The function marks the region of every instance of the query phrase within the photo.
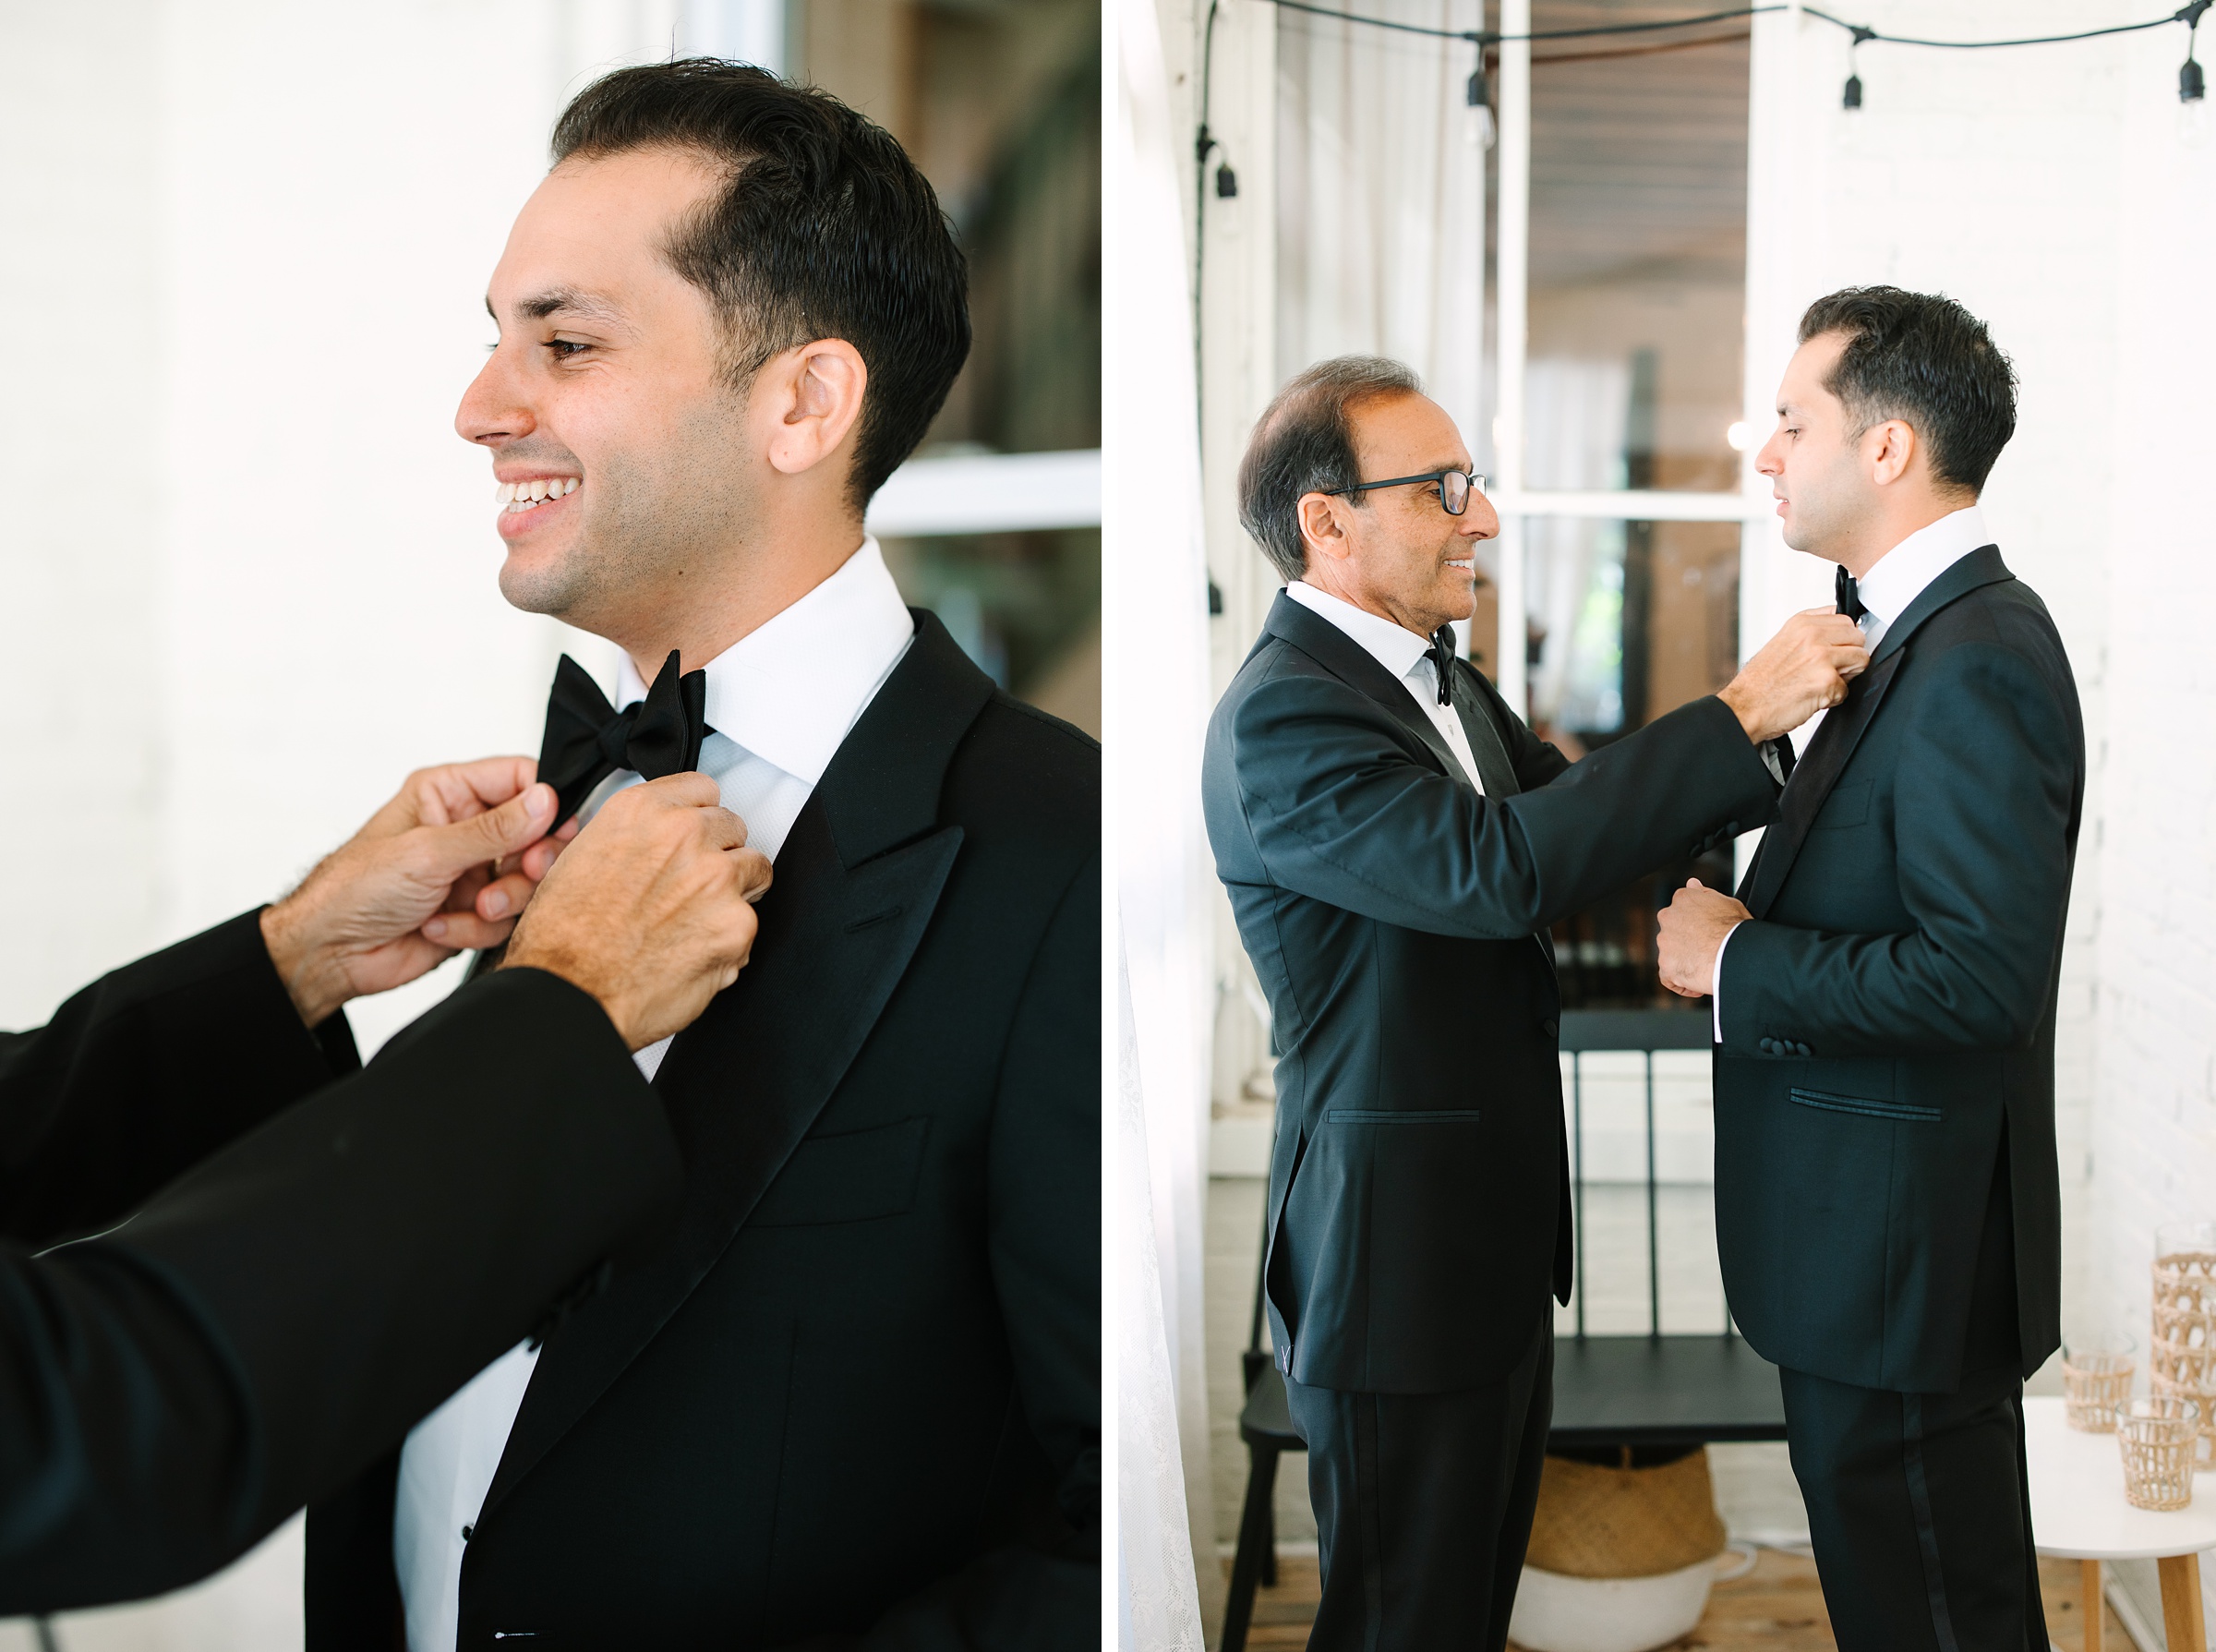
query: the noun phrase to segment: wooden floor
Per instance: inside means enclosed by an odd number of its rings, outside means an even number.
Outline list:
[[[1711,1648],[1728,1652],[1836,1652],[1813,1560],[1764,1549],[1749,1576],[1716,1586],[1702,1622],[1692,1634],[1671,1644],[1673,1649]],[[1247,1645],[1254,1652],[1275,1652],[1305,1646],[1319,1588],[1315,1558],[1287,1555],[1280,1560],[1280,1586],[1259,1592]],[[2051,1640],[2058,1652],[2083,1652],[2080,1571],[2077,1562],[2042,1561],[2041,1587]],[[2130,1652],[2133,1645],[2113,1611],[2104,1606],[2105,1652]]]

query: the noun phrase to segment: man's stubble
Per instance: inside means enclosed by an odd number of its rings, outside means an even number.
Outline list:
[[[738,443],[729,413],[718,413],[683,432],[661,462],[647,464],[626,454],[598,460],[576,497],[583,509],[576,536],[558,557],[539,564],[505,563],[499,577],[503,597],[522,611],[547,614],[631,648],[677,630],[682,605],[705,595],[745,542],[755,516],[753,486],[736,461]]]

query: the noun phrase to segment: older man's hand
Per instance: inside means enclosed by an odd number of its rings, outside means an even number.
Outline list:
[[[694,1019],[717,994],[730,985],[748,961],[758,924],[753,908],[770,886],[773,867],[765,854],[746,847],[745,822],[721,806],[717,784],[700,773],[679,773],[616,792],[553,869],[507,950],[502,968],[537,968],[560,976],[599,1000],[620,1034],[634,1051],[678,1032]]]
[[[1748,662],[1718,695],[1739,717],[1750,740],[1759,744],[1801,726],[1819,710],[1837,705],[1846,698],[1848,681],[1866,669],[1870,658],[1863,636],[1853,621],[1830,609],[1816,609],[1795,614]]]
[[[553,788],[535,783],[536,764],[526,757],[498,757],[419,770],[348,842],[319,863],[293,893],[261,913],[261,929],[274,964],[305,1023],[314,1027],[352,997],[388,990],[418,977],[460,950],[501,943],[576,825],[548,836],[557,802]]]
[[[1731,929],[1752,915],[1737,898],[1705,887],[1695,878],[1677,892],[1670,905],[1659,913],[1658,972],[1662,985],[1687,998],[1708,995],[1715,991],[1714,971],[1718,950]]]

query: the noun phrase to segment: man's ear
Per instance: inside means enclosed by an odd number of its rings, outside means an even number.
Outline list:
[[[1353,549],[1340,519],[1341,499],[1319,491],[1302,495],[1296,503],[1296,518],[1303,541],[1310,556],[1343,561],[1352,554]]]
[[[814,341],[774,356],[759,372],[753,399],[757,415],[768,424],[766,455],[774,470],[795,476],[813,468],[842,448],[860,421],[868,370],[857,348],[842,339]]]
[[[1900,480],[1916,462],[1921,445],[1913,428],[1901,419],[1885,420],[1866,432],[1862,442],[1865,457],[1871,466],[1872,480],[1878,486],[1886,486]]]

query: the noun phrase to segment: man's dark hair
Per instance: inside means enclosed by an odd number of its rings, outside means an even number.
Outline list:
[[[1361,480],[1351,423],[1352,411],[1367,401],[1421,392],[1418,377],[1404,365],[1383,357],[1353,356],[1324,360],[1302,371],[1281,390],[1258,420],[1236,478],[1241,523],[1280,574],[1289,582],[1302,578],[1307,556],[1298,524],[1297,501],[1308,492],[1349,488]],[[1355,492],[1348,496],[1359,506],[1367,497]]]
[[[774,355],[816,339],[842,338],[856,347],[869,372],[849,490],[859,511],[921,440],[967,356],[970,343],[965,260],[930,185],[893,137],[825,92],[788,83],[760,68],[705,57],[620,68],[594,82],[572,102],[554,127],[554,162],[595,159],[642,149],[690,151],[728,173],[721,193],[677,227],[663,252],[676,271],[707,293],[729,335],[730,378],[742,389]]]
[[[1800,343],[1835,332],[1846,336],[1846,347],[1825,385],[1847,408],[1856,438],[1877,423],[1897,418],[1909,425],[1928,446],[1933,475],[1940,483],[1979,493],[2016,426],[2016,378],[2011,365],[1981,321],[1952,298],[1881,285],[1839,290],[1812,303],[1800,322]]]

